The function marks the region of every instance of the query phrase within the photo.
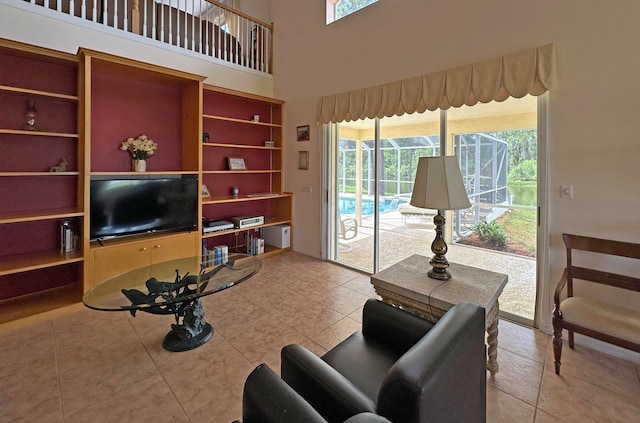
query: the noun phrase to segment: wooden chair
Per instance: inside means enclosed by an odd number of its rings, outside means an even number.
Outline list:
[[[562,234],[567,251],[567,265],[562,277],[556,287],[554,297],[555,307],[552,320],[554,336],[553,341],[556,374],[560,374],[562,346],[562,329],[568,330],[570,348],[574,349],[574,332],[625,348],[640,353],[640,309],[633,310],[608,304],[604,302],[574,295],[574,279],[580,280],[633,291],[640,292],[640,278],[616,274],[589,268],[574,266],[572,259],[572,250],[578,250],[640,260],[640,244],[600,239],[567,234]],[[566,285],[566,298],[561,301],[561,295]]]

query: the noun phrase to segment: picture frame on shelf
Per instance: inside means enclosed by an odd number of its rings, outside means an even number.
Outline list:
[[[303,170],[308,170],[309,168],[309,151],[298,151],[298,169]]]
[[[209,197],[211,196],[209,191],[206,185],[203,184],[201,189],[201,193],[202,197]]]
[[[244,158],[240,157],[227,157],[228,166],[229,170],[247,170],[246,165]]]
[[[306,141],[310,140],[310,129],[309,125],[305,125],[301,126],[297,126],[297,141]]]

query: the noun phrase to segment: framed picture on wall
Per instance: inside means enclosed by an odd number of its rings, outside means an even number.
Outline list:
[[[244,159],[245,158],[233,157],[227,157],[228,165],[229,170],[247,170],[246,165]]]
[[[303,141],[310,140],[310,134],[309,125],[306,125],[302,126],[298,126],[297,129],[297,141]]]
[[[298,154],[298,169],[303,170],[308,170],[309,168],[309,151],[299,151]]]

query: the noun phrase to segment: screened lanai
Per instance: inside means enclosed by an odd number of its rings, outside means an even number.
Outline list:
[[[458,157],[467,192],[473,205],[471,209],[458,212],[455,219],[454,233],[461,237],[471,226],[482,220],[493,220],[504,209],[493,206],[507,204],[509,199],[507,183],[508,165],[508,147],[506,142],[485,133],[474,133],[454,135],[454,149]],[[380,213],[396,210],[400,204],[409,202],[413,187],[418,158],[424,156],[435,156],[440,154],[440,137],[436,135],[425,136],[386,138],[381,139],[380,162],[378,181],[378,209]],[[375,149],[373,140],[360,140],[339,137],[338,184],[340,214],[353,216],[361,223],[363,217],[373,215],[376,190],[375,185]]]

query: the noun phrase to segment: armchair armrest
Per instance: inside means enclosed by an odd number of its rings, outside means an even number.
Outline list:
[[[354,415],[364,412],[376,413],[376,406],[374,402],[342,375],[321,359],[300,345],[292,344],[283,348],[281,352],[281,378],[308,402],[326,419],[330,421],[343,421]]]
[[[555,308],[553,313],[555,317],[560,318],[562,314],[560,310],[561,297],[562,291],[567,282],[567,269],[565,268],[561,277],[559,281],[556,286],[554,294],[554,300]]]
[[[253,370],[246,380],[243,393],[243,423],[278,423],[295,422],[326,423],[325,419],[265,364],[261,364]]]
[[[370,299],[365,304],[363,311],[363,317],[362,332],[365,338],[375,339],[378,342],[394,351],[399,355],[403,354],[416,344],[423,336],[433,328],[434,324],[426,320],[390,305],[374,299]]]

